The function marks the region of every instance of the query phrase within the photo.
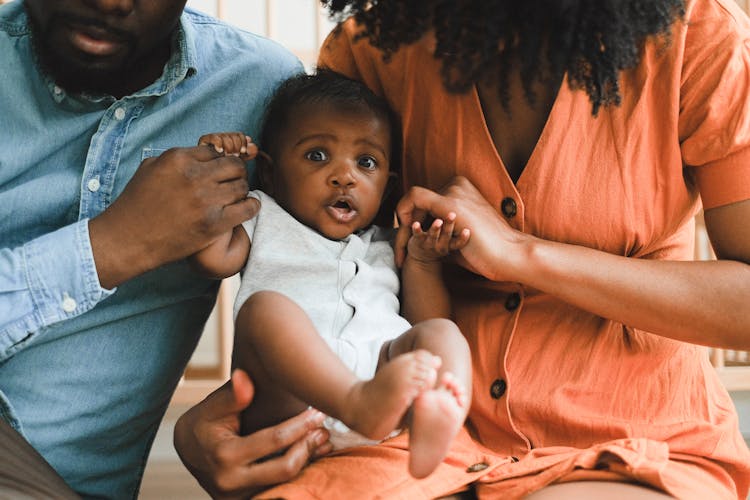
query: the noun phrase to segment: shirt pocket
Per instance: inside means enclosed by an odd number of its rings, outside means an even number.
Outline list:
[[[142,149],[142,154],[141,161],[150,158],[157,157],[166,152],[169,148],[164,148],[146,147]]]

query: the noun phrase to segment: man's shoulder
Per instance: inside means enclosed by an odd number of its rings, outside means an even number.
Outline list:
[[[21,36],[29,34],[29,29],[26,14],[21,1],[14,1],[4,4],[0,4],[0,32],[12,36]]]
[[[221,61],[223,65],[230,61],[234,63],[241,62],[255,64],[272,63],[273,67],[290,69],[300,65],[298,58],[280,44],[267,38],[235,26],[199,11],[186,7],[183,16],[183,22],[188,24],[195,32],[197,45],[203,54],[210,54],[211,59]]]

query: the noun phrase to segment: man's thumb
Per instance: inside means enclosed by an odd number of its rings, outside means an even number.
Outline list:
[[[232,389],[237,410],[241,410],[247,408],[251,402],[254,396],[254,386],[247,373],[243,370],[239,369],[235,369],[231,375],[231,379]]]

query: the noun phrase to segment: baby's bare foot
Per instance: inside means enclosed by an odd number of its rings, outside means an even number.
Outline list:
[[[440,463],[445,456],[455,436],[458,432],[468,412],[468,397],[464,389],[450,372],[445,372],[435,389],[423,392],[413,401],[409,443],[410,450],[409,471],[413,477],[422,478],[430,474]]]
[[[424,350],[419,350],[398,356],[379,369],[372,380],[357,383],[350,393],[348,404],[348,417],[341,420],[349,427],[371,439],[383,439],[397,427],[403,416],[412,403],[421,393],[434,387],[441,359]]]

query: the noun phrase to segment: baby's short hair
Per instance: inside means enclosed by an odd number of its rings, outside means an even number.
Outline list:
[[[304,104],[325,105],[344,111],[371,113],[390,126],[391,144],[390,159],[392,171],[398,172],[397,166],[400,156],[400,130],[397,119],[385,99],[375,94],[364,84],[328,69],[318,69],[314,74],[300,74],[292,77],[282,83],[273,95],[267,107],[260,137],[260,147],[274,159],[278,154],[278,140],[287,124],[294,120],[294,113],[297,107]]]
[[[372,114],[389,126],[391,143],[389,158],[391,176],[378,214],[374,222],[379,225],[387,226],[392,225],[395,207],[402,193],[400,178],[401,170],[401,135],[399,121],[385,99],[377,95],[362,83],[328,69],[318,69],[314,74],[300,74],[290,78],[282,83],[273,95],[267,107],[260,137],[260,148],[273,158],[277,158],[279,154],[279,142],[285,129],[295,118],[295,112],[299,106],[307,104],[328,106],[337,110],[358,113]]]

